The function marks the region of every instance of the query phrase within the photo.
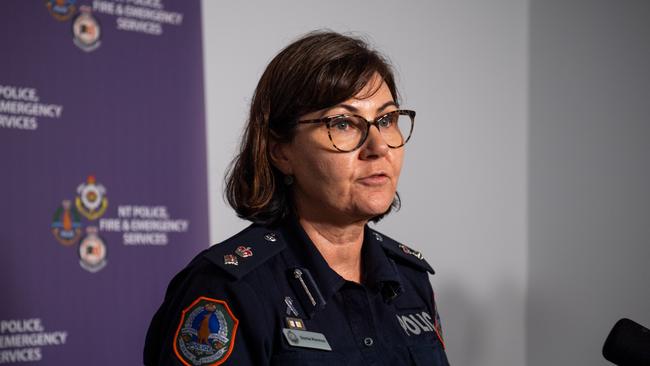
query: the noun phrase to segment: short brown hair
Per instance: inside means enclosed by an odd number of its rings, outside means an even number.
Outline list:
[[[226,177],[226,198],[239,217],[261,224],[276,224],[294,211],[290,187],[283,183],[283,175],[271,162],[269,148],[270,139],[280,142],[290,142],[294,136],[295,123],[302,115],[334,106],[358,94],[376,73],[387,85],[395,102],[399,105],[393,70],[386,59],[361,39],[329,31],[315,31],[305,35],[284,48],[269,64],[261,77],[254,94],[246,127],[242,139],[239,153],[232,162]],[[398,194],[387,212],[374,218],[375,222],[401,203]]]

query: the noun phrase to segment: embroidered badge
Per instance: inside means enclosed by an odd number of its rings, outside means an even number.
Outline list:
[[[176,355],[185,366],[219,365],[226,361],[233,349],[238,324],[238,320],[231,311],[226,302],[205,297],[200,297],[182,312],[181,320],[176,333],[173,346]]]
[[[237,266],[238,264],[238,260],[236,256],[232,254],[226,254],[228,255],[224,255],[224,264],[229,265],[233,265]]]
[[[239,246],[235,251],[236,254],[243,258],[245,258],[253,256],[253,251],[252,253],[251,247]]]
[[[422,260],[423,260],[424,257],[423,256],[420,252],[412,249],[405,245],[401,244],[399,244],[400,249],[401,248],[404,253],[414,256],[419,259]]]

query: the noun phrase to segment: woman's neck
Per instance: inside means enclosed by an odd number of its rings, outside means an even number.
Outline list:
[[[302,227],[330,267],[343,278],[350,281],[361,283],[362,264],[361,257],[361,250],[363,242],[365,222],[360,222],[344,226],[336,225],[325,222],[316,222],[300,217],[299,221]]]

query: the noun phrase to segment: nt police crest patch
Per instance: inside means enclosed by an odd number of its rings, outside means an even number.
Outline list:
[[[226,302],[205,297],[200,297],[184,310],[174,339],[173,347],[176,355],[187,366],[201,365],[219,365],[226,361],[233,349],[238,324],[238,320],[231,311]]]

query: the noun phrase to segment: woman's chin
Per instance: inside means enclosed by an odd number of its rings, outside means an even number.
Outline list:
[[[388,201],[383,201],[377,202],[375,201],[366,203],[366,204],[358,206],[360,212],[365,219],[370,219],[377,216],[385,214],[389,209],[392,203],[392,200]]]

